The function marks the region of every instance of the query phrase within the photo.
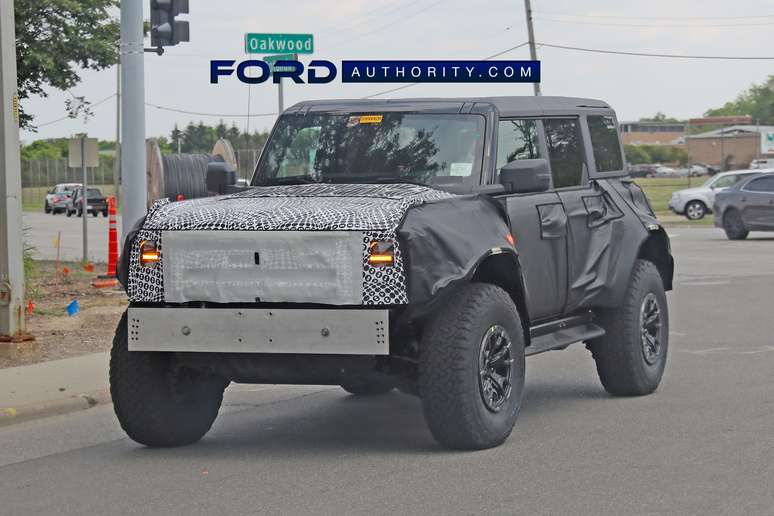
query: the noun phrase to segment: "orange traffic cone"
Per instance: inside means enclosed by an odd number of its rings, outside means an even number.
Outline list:
[[[108,206],[108,257],[107,274],[93,281],[92,285],[97,288],[115,287],[117,285],[116,272],[118,257],[118,244],[116,214],[116,206],[115,197],[111,196],[107,198]]]

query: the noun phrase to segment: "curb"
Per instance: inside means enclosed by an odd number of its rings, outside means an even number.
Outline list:
[[[67,398],[14,407],[6,407],[0,408],[0,427],[2,427],[22,422],[56,415],[60,415],[88,409],[95,406],[110,403],[112,402],[108,389],[102,389],[89,393],[81,394]]]

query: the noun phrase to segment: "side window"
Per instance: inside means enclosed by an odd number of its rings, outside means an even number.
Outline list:
[[[620,148],[620,144],[615,119],[611,116],[599,116],[595,115],[587,117],[591,140],[593,153],[597,171],[602,172],[618,171],[623,169],[623,161]]]
[[[553,118],[543,120],[545,131],[554,187],[559,188],[577,186],[581,184],[585,160],[579,123],[578,119],[567,119]]]
[[[733,185],[740,180],[741,176],[735,175],[728,175],[730,176],[725,176],[717,180],[713,185],[714,188],[724,188],[729,187]]]
[[[525,119],[517,120],[500,120],[498,128],[498,133],[497,162],[496,167],[498,171],[506,164],[512,161],[524,159],[535,159],[540,157],[537,135],[537,125],[535,120]]]
[[[753,180],[744,187],[745,190],[757,192],[768,193],[774,193],[774,176],[768,176]]]

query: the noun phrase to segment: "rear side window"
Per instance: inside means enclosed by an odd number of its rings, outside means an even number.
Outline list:
[[[753,180],[743,188],[748,191],[770,193],[774,193],[774,176],[768,176]]]
[[[545,131],[554,187],[558,188],[578,186],[582,183],[583,167],[585,161],[578,119],[563,119],[556,118],[543,120]]]
[[[525,159],[536,159],[540,157],[537,135],[537,124],[535,120],[523,119],[519,120],[503,120],[499,122],[498,133],[497,170],[501,168],[506,164],[513,161]]]
[[[612,116],[601,116],[595,115],[587,117],[591,140],[593,153],[597,171],[602,172],[618,171],[623,169],[623,163],[616,123]]]

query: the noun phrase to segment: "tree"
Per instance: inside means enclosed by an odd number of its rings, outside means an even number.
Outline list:
[[[653,122],[674,123],[679,123],[678,119],[671,117],[667,117],[664,113],[659,111],[652,117],[639,118],[639,122]]]
[[[61,90],[68,90],[79,84],[78,68],[100,70],[118,63],[119,21],[108,12],[118,7],[119,0],[15,0],[15,20],[18,84],[19,98],[23,100],[35,95],[46,97],[45,87],[52,87]],[[25,112],[22,104],[20,111],[20,127],[34,131],[33,116]],[[88,102],[83,99],[77,99],[77,107],[71,113],[88,112]]]
[[[774,125],[774,75],[770,75],[766,81],[762,84],[754,84],[747,90],[738,95],[734,101],[728,102],[719,108],[710,109],[705,112],[705,116],[724,116],[751,115],[755,123],[763,125]]]

